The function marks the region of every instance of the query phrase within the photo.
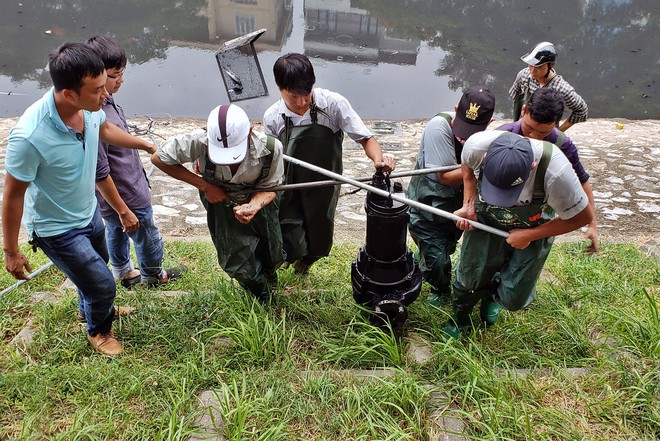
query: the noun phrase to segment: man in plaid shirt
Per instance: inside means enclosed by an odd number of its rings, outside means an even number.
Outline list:
[[[571,110],[569,117],[559,126],[559,130],[565,131],[576,123],[586,121],[588,114],[588,108],[586,103],[570,84],[563,79],[553,68],[556,62],[557,56],[554,45],[549,42],[540,42],[531,51],[520,59],[529,66],[519,71],[514,82],[509,91],[510,96],[514,99],[514,120],[519,120],[522,106],[535,91],[542,87],[550,87],[560,93],[567,108]]]

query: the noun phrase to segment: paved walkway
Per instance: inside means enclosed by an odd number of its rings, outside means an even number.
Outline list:
[[[660,120],[593,119],[575,126],[567,132],[578,147],[581,159],[590,175],[596,201],[599,229],[603,240],[627,241],[634,243],[643,243],[660,237],[660,145],[658,141],[660,133]],[[156,169],[151,175],[154,211],[157,223],[166,237],[208,237],[205,213],[195,189],[173,179]],[[399,122],[367,121],[386,151],[394,155],[398,162],[398,170],[409,170],[414,168],[419,141],[426,121],[405,121]],[[361,243],[364,239],[366,216],[363,208],[365,191],[353,195],[354,187],[343,184],[336,222],[336,241]],[[138,118],[129,122],[144,130],[151,125],[152,137],[156,141],[203,126],[206,121],[182,118],[153,120]],[[344,142],[344,174],[351,177],[366,177],[373,173],[371,162],[364,154],[360,145],[347,138]],[[9,130],[15,124],[16,118],[0,119],[0,165],[4,165],[5,154]],[[147,172],[152,171],[152,166],[146,154],[142,154]],[[580,233],[573,233],[566,238],[579,239]],[[5,170],[1,166],[0,173],[4,179]],[[403,178],[404,185],[407,185],[408,178]],[[498,127],[498,121],[491,126]]]

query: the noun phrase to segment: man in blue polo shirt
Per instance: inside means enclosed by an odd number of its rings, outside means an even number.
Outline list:
[[[103,224],[97,208],[95,193],[95,176],[99,138],[108,142],[153,153],[155,146],[132,136],[113,125],[105,122],[105,114],[100,110],[108,95],[105,88],[106,74],[103,62],[93,50],[80,43],[66,43],[54,52],[49,58],[49,70],[54,87],[39,100],[27,109],[10,133],[5,166],[7,170],[2,208],[3,248],[6,269],[17,279],[28,279],[24,270],[31,271],[27,258],[19,251],[18,240],[21,218],[34,242],[76,286],[87,323],[88,338],[96,350],[107,355],[118,355],[122,353],[121,345],[112,332],[112,320],[119,311],[114,304],[116,289],[114,278],[107,265],[108,257]]]

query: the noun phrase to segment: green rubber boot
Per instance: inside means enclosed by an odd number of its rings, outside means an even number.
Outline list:
[[[444,326],[441,332],[447,341],[448,340],[452,339],[456,340],[460,340],[461,335],[461,331],[456,325],[453,320],[449,319]]]
[[[425,301],[426,305],[438,308],[448,305],[451,301],[451,292],[446,293],[440,292],[432,288],[431,291]]]
[[[447,322],[443,328],[442,333],[449,338],[460,340],[461,333],[472,327],[471,313],[474,305],[458,305],[455,303],[453,307],[453,316]]]
[[[494,277],[490,284],[490,293],[483,295],[485,296],[481,299],[480,310],[480,320],[487,328],[495,324],[499,318],[500,313],[503,308],[495,302],[494,298],[501,283],[501,279],[498,272]]]
[[[495,324],[499,318],[500,313],[503,308],[492,299],[492,297],[482,299],[480,306],[480,316],[481,322],[485,324],[486,327],[489,327]]]
[[[294,262],[293,265],[294,269],[294,273],[301,275],[306,275],[309,273],[309,269],[313,263],[315,263],[317,259],[310,258],[306,257],[302,257]]]

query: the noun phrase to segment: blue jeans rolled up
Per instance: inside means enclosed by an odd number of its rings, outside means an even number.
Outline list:
[[[130,241],[133,240],[141,276],[141,281],[148,284],[157,282],[162,276],[163,241],[159,230],[154,223],[152,206],[139,209],[131,209],[139,220],[140,226],[136,231],[125,233],[123,229],[119,217],[116,213],[102,217],[106,225],[106,236],[111,267],[115,278],[120,279],[130,272],[134,267],[130,252]]]

